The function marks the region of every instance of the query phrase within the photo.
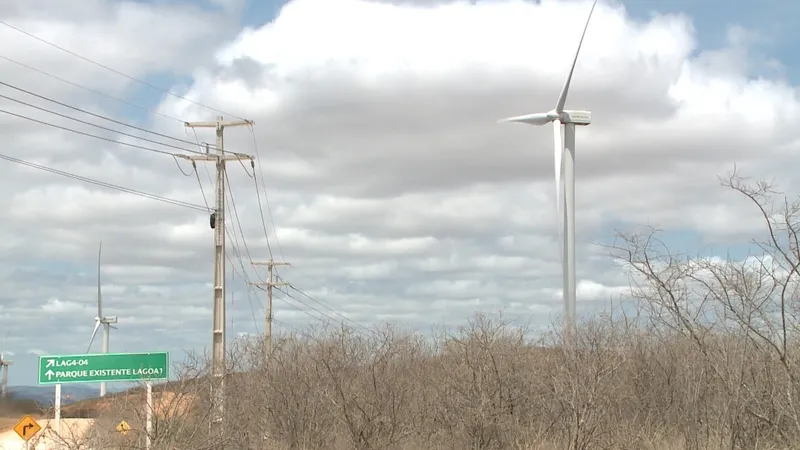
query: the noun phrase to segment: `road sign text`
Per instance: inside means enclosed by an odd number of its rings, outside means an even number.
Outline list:
[[[110,381],[129,381],[163,379],[168,378],[168,354],[163,352],[157,353],[128,353],[45,356],[39,356],[39,384],[76,383]]]

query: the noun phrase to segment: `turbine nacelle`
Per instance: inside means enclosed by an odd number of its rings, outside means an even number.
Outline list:
[[[591,124],[591,112],[583,110],[565,110],[562,115],[562,122],[566,124],[573,124],[579,126],[586,126]]]

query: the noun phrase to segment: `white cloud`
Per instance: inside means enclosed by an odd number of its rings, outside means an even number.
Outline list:
[[[550,129],[496,124],[499,118],[550,109],[562,85],[590,2],[459,1],[416,6],[412,3],[347,0],[293,0],[271,24],[231,33],[233,4],[214,14],[186,5],[92,1],[53,19],[57,2],[39,0],[0,14],[1,18],[140,78],[167,70],[194,75],[185,97],[256,121],[255,131],[278,237],[267,222],[273,256],[294,264],[280,270],[281,277],[344,316],[365,323],[391,319],[418,328],[460,321],[477,308],[502,310],[519,321],[547,322],[549,314],[560,314],[560,265],[553,191]],[[691,17],[659,14],[645,21],[631,19],[622,6],[599,4],[576,70],[568,107],[592,109],[594,124],[578,131],[578,309],[587,310],[624,291],[626,277],[592,242],[611,239],[610,226],[649,222],[727,245],[759,230],[746,204],[719,187],[715,176],[731,169],[734,161],[751,176],[767,175],[796,184],[798,104],[794,89],[774,71],[754,80],[754,68],[771,59],[760,53],[760,34],[732,27],[725,48],[697,49]],[[97,243],[104,241],[103,289],[105,310],[121,319],[112,339],[112,351],[194,348],[207,344],[210,319],[213,239],[207,215],[4,163],[4,187],[0,277],[5,287],[0,325],[11,327],[10,342],[70,353],[84,351],[95,312]],[[212,200],[211,165],[197,163],[205,200],[193,175],[182,177],[168,156],[108,144],[0,115],[8,154],[117,184],[202,205]],[[242,269],[256,282],[266,278],[248,263],[269,258],[252,179],[242,173],[251,167],[229,162],[228,171],[236,206],[228,205],[230,259],[238,272],[228,284],[232,339],[262,325],[264,293],[242,286]],[[134,83],[0,27],[0,38],[15,43],[4,55],[115,95],[135,96]],[[96,111],[125,116],[120,106],[1,60],[5,80]],[[276,293],[276,319],[296,327],[308,319],[299,300],[336,319],[336,314],[287,287],[290,297]],[[217,113],[187,101],[165,96],[158,112],[185,120],[212,120]],[[179,123],[154,115],[144,125],[192,143],[196,138]],[[253,152],[252,136],[246,128],[228,128],[225,137],[228,149]],[[239,237],[237,214],[248,241],[242,264],[232,250]],[[0,101],[0,108],[44,118],[42,113]],[[49,116],[46,120],[95,133],[105,133]],[[213,130],[198,130],[199,141],[214,142]],[[48,103],[16,93],[20,98],[43,107]]]
[[[50,314],[73,313],[82,312],[87,309],[86,305],[70,301],[64,301],[57,298],[51,298],[44,304],[39,307],[45,313],[49,315]]]

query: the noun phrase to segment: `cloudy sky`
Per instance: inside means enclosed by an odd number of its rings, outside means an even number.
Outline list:
[[[188,154],[214,139],[213,129],[186,130],[182,121],[247,118],[256,126],[226,129],[226,149],[256,155],[257,165],[229,163],[228,337],[263,331],[264,293],[246,285],[266,278],[249,263],[274,257],[294,265],[278,270],[291,296],[276,293],[276,328],[305,326],[319,319],[348,319],[353,326],[389,321],[417,330],[462,324],[476,309],[501,310],[515,323],[545,325],[560,315],[560,272],[550,129],[497,123],[498,118],[552,109],[591,4],[588,0],[489,0],[442,2],[431,0],[192,0],[122,1],[0,0],[0,130],[4,139],[0,159],[3,219],[0,223],[0,328],[16,363],[10,372],[10,384],[36,384],[35,355],[85,353],[96,312],[97,245],[103,240],[103,289],[106,313],[119,316],[119,330],[112,331],[111,351],[169,351],[178,359],[185,348],[202,350],[210,341],[214,244],[205,202],[213,205],[213,165],[174,160],[168,153]],[[624,292],[626,278],[597,244],[612,240],[614,231],[651,223],[666,229],[670,243],[693,252],[724,254],[726,248],[739,246],[760,231],[746,203],[719,187],[718,178],[736,165],[748,175],[774,177],[787,192],[796,189],[800,108],[794,86],[800,82],[800,67],[792,51],[800,41],[800,33],[791,21],[800,11],[800,3],[775,0],[757,6],[740,0],[600,0],[576,70],[568,107],[593,111],[593,125],[579,129],[577,173],[578,311],[589,314]],[[74,175],[180,201],[178,206],[77,180]],[[60,171],[61,175],[20,164],[19,159]]]

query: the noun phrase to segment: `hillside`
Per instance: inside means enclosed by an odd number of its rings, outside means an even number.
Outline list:
[[[36,401],[28,399],[17,400],[11,399],[6,400],[0,400],[0,431],[9,429],[15,425],[23,415],[31,415],[35,417],[41,417],[42,410],[40,406]]]
[[[145,399],[145,389],[142,385],[122,391],[108,393],[102,398],[97,394],[91,398],[87,398],[62,406],[62,418],[96,418],[111,412],[124,415],[141,409]],[[180,399],[176,397],[176,392],[186,392],[185,386],[178,382],[164,382],[152,386],[154,410],[157,414],[183,412],[191,403],[194,397],[183,395]]]
[[[8,391],[10,399],[17,400],[32,400],[44,406],[51,406],[54,400],[54,386],[9,386]],[[74,385],[62,385],[62,405],[65,405],[99,396],[99,387],[76,384]]]

